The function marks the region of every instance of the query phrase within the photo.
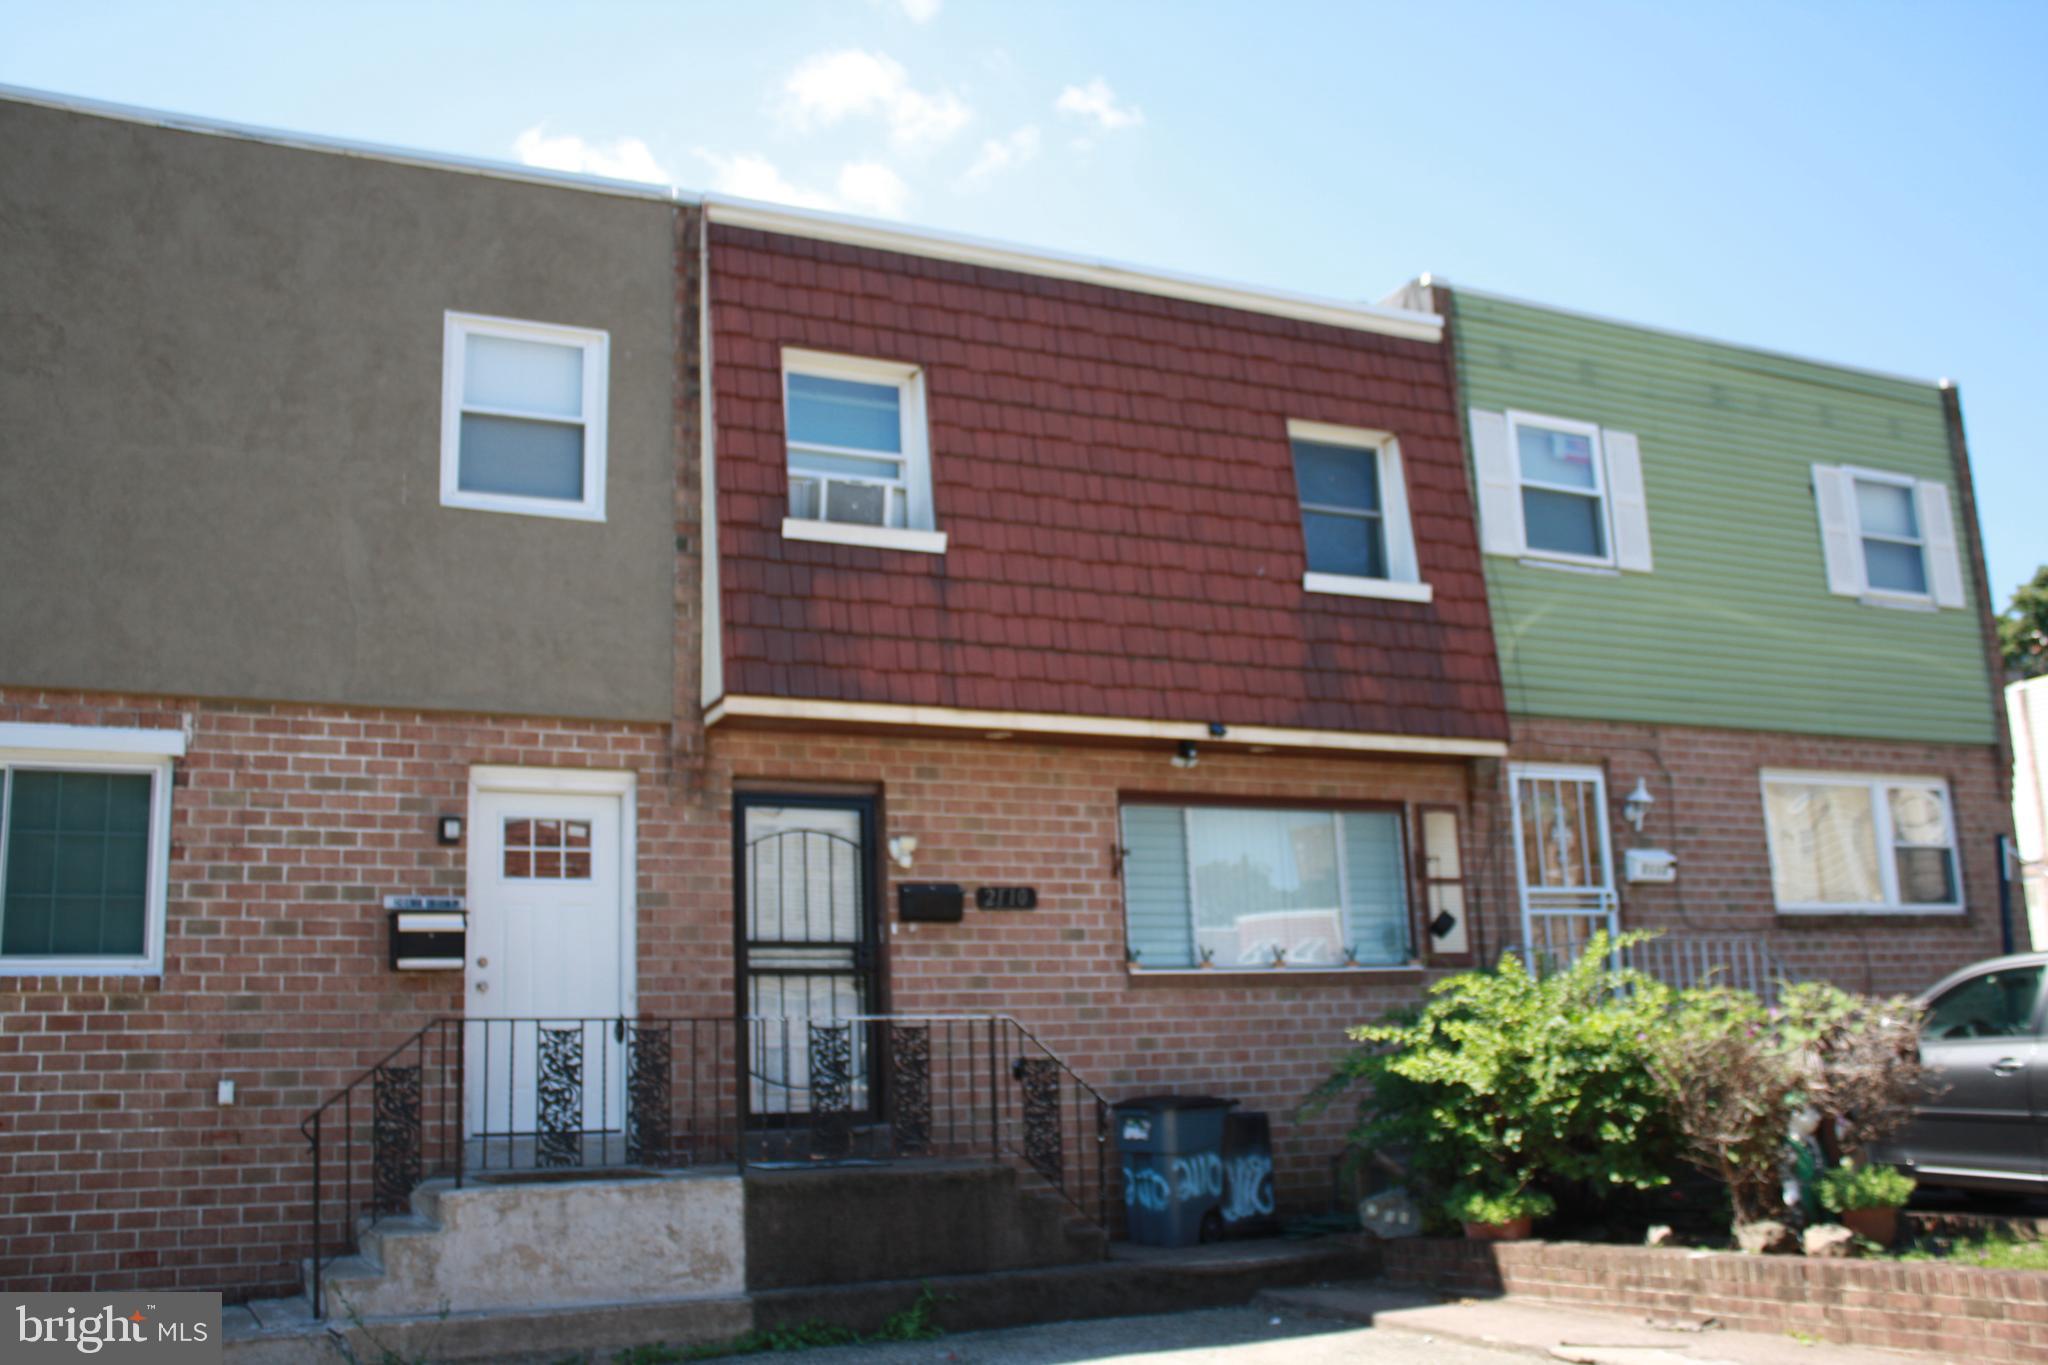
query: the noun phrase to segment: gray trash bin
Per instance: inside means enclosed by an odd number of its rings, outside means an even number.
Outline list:
[[[1238,1101],[1208,1096],[1157,1095],[1117,1103],[1114,1126],[1121,1160],[1128,1239],[1137,1244],[1169,1247],[1193,1245],[1221,1235],[1226,1172],[1222,1155],[1225,1116]]]

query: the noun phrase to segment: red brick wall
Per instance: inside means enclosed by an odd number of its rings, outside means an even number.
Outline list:
[[[0,1283],[18,1291],[141,1284],[247,1292],[294,1288],[305,1235],[306,1147],[296,1125],[317,1102],[431,1016],[463,1009],[460,974],[395,975],[386,965],[384,894],[463,891],[464,850],[435,844],[434,816],[465,811],[470,763],[636,769],[639,780],[641,1004],[650,1013],[726,1013],[730,999],[730,943],[721,906],[689,893],[705,846],[696,809],[671,802],[666,727],[0,691],[0,721],[196,727],[174,781],[165,971],[160,978],[0,978]],[[215,1107],[216,1080],[238,1081],[236,1105]]]
[[[1506,727],[1449,375],[1440,346],[1069,282],[714,226],[712,279],[726,691],[733,693],[1192,721],[1502,738]],[[787,504],[780,360],[785,345],[918,364],[926,371],[937,524],[951,539],[944,556],[783,541],[779,529]],[[1400,438],[1422,575],[1436,590],[1431,605],[1304,593],[1302,534],[1286,428],[1290,417],[1390,431]]]
[[[2048,1357],[2048,1302],[2041,1273],[1922,1263],[1828,1261],[1683,1250],[1536,1242],[1489,1244],[1433,1239],[1400,1239],[1379,1244],[1386,1277],[1456,1295],[1512,1294],[1658,1318],[1713,1317],[1724,1328],[1777,1335],[1802,1333],[1843,1344],[1939,1353],[1948,1359],[2029,1363]],[[1700,1354],[1714,1355],[1710,1341]]]
[[[730,784],[798,792],[808,784],[868,784],[883,797],[885,830],[919,839],[912,870],[887,869],[884,904],[891,1009],[906,1013],[994,1013],[1014,1015],[1111,1100],[1167,1091],[1220,1093],[1271,1113],[1282,1201],[1296,1208],[1324,1206],[1350,1114],[1346,1109],[1298,1123],[1290,1114],[1346,1047],[1344,1031],[1420,994],[1426,976],[1415,971],[1300,976],[1278,971],[1171,977],[1127,971],[1122,891],[1110,852],[1119,835],[1119,794],[1465,804],[1469,770],[1461,762],[1204,754],[1192,773],[1171,768],[1168,751],[935,739],[922,740],[720,729],[711,731],[710,798],[725,808]],[[893,881],[1037,886],[1040,909],[1022,913],[968,911],[962,924],[895,924]],[[724,878],[717,897],[729,900],[729,861],[706,871]]]
[[[1757,936],[1799,974],[1824,977],[1856,991],[1918,993],[1949,970],[2000,952],[1994,835],[2012,827],[2006,788],[1993,747],[1798,736],[1778,733],[1520,717],[1513,718],[1512,760],[1600,765],[1606,770],[1612,845],[1617,865],[1628,847],[1660,847],[1678,854],[1678,879],[1674,885],[1622,885],[1622,924],[1628,928],[1659,928],[1682,934]],[[1966,913],[1959,915],[1783,916],[1774,907],[1759,774],[1765,767],[1938,776],[1948,781],[1957,823]],[[1621,803],[1640,776],[1656,799],[1640,836],[1621,818]],[[1511,867],[1512,830],[1503,825],[1499,838]]]

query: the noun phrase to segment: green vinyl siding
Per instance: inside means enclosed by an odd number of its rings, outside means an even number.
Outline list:
[[[1517,714],[1715,726],[1928,741],[1991,742],[1994,738],[1991,687],[1968,556],[1973,537],[1963,524],[1940,392],[1934,387],[1455,291],[1455,338],[1465,405],[1582,420],[1638,436],[1654,563],[1652,573],[1588,574],[1487,554],[1485,569],[1509,710]],[[1829,592],[1811,477],[1814,463],[1855,465],[1947,484],[1967,596],[1965,609],[1914,611],[1875,606]]]

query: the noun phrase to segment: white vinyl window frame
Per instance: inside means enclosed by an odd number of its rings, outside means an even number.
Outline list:
[[[1537,925],[1546,916],[1562,920],[1598,919],[1610,935],[1618,931],[1619,891],[1616,884],[1605,774],[1598,766],[1560,764],[1528,763],[1509,765],[1512,826],[1514,831],[1515,873],[1525,947],[1548,942],[1547,934],[1538,932]],[[1523,815],[1524,784],[1542,782],[1590,787],[1598,838],[1599,879],[1565,887],[1530,886]]]
[[[887,497],[902,497],[905,508],[904,527],[876,526],[785,515],[780,528],[785,539],[942,554],[947,548],[947,533],[935,529],[929,433],[923,368],[913,364],[784,347],[782,354],[782,399],[785,428],[784,471],[791,478],[790,455],[795,449],[868,461],[889,458],[868,450],[790,442],[787,433],[790,376],[800,375],[895,387],[899,394],[901,476],[894,480],[804,472],[799,477],[819,479],[818,508],[826,506],[826,484],[835,481],[884,487]]]
[[[1848,481],[1848,511],[1855,533],[1855,560],[1862,585],[1862,596],[1875,604],[1933,608],[1933,594],[1934,568],[1928,552],[1928,528],[1919,523],[1918,480],[1906,475],[1854,466],[1843,466],[1842,471]],[[1928,585],[1926,591],[1917,593],[1871,586],[1865,547],[1870,540],[1913,547],[1920,559],[1923,582]],[[1913,510],[1918,535],[1911,538],[1867,530],[1863,525],[1858,484],[1877,484],[1903,489]]]
[[[609,335],[602,330],[447,311],[444,316],[444,342],[441,451],[441,504],[447,507],[597,522],[606,520]],[[560,499],[461,489],[460,484],[461,419],[465,413],[568,425],[570,421],[558,414],[465,403],[466,339],[474,334],[579,349],[583,356],[580,424],[583,429],[582,491],[578,499]]]
[[[1958,915],[1964,913],[1961,853],[1951,791],[1946,780],[1935,776],[1847,773],[1818,770],[1765,770],[1760,773],[1760,792],[1776,912],[1786,915],[1812,914],[1886,916],[1907,915]],[[1769,789],[1773,784],[1864,788],[1869,791],[1880,882],[1885,898],[1884,904],[1853,902],[1785,902],[1777,900],[1778,854],[1771,823]],[[1946,848],[1957,899],[1942,903],[1906,902],[1901,900],[1896,855],[1900,848]],[[1931,788],[1938,792],[1949,842],[1943,845],[1901,843],[1897,838],[1887,792],[1898,787]]]
[[[1399,440],[1393,433],[1290,419],[1286,427],[1290,446],[1297,441],[1371,452],[1376,460],[1380,507],[1378,514],[1388,575],[1384,578],[1305,571],[1302,585],[1305,592],[1428,603],[1433,600],[1433,587],[1421,579],[1414,540]],[[1358,516],[1357,509],[1324,506],[1301,501],[1297,490],[1299,510]]]
[[[152,778],[145,891],[144,948],[138,955],[0,955],[0,978],[55,976],[96,977],[160,976],[163,972],[174,761],[185,752],[183,730],[0,723],[0,897],[4,897],[12,786],[6,775],[17,768],[51,771],[144,775]]]
[[[1610,570],[1616,567],[1615,527],[1601,426],[1594,423],[1509,408],[1505,413],[1509,454],[1515,474],[1515,514],[1522,554],[1528,560]],[[1591,499],[1595,503],[1604,554],[1592,556],[1541,548],[1530,544],[1522,494],[1527,488]],[[1587,436],[1591,443],[1592,489],[1528,478],[1522,469],[1519,433],[1523,426]]]

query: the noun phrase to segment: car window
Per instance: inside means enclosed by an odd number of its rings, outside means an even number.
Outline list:
[[[1929,1039],[1955,1039],[2030,1036],[2034,1011],[2045,968],[2035,965],[1984,973],[1957,984],[1935,1000],[1929,1008],[1922,1035]]]

